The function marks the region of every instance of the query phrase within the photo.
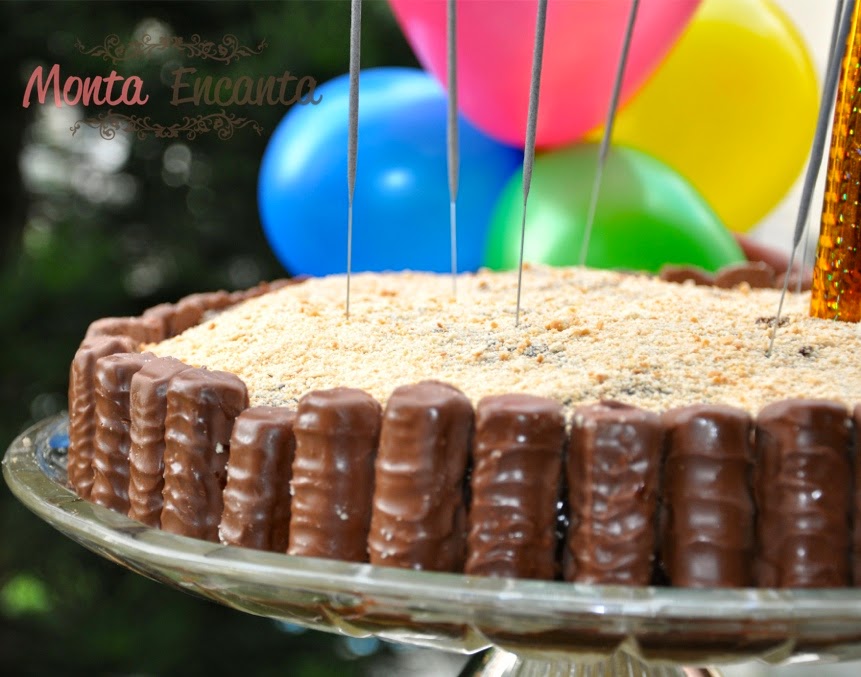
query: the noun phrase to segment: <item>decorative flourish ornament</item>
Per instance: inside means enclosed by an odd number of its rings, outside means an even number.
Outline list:
[[[243,46],[235,35],[227,34],[223,36],[220,44],[210,40],[205,40],[198,34],[194,34],[187,40],[180,36],[162,36],[156,41],[148,34],[144,34],[140,40],[132,40],[126,45],[115,33],[106,37],[102,45],[88,48],[77,38],[75,46],[80,53],[101,58],[115,65],[125,60],[148,57],[154,52],[175,49],[183,52],[189,57],[215,61],[226,64],[239,60],[243,57],[260,54],[268,45],[265,39],[255,47]]]
[[[166,125],[153,123],[149,116],[125,115],[109,111],[94,117],[78,120],[70,129],[73,136],[84,125],[98,129],[101,137],[107,140],[113,139],[118,132],[133,133],[141,140],[152,134],[157,138],[175,139],[183,136],[188,140],[193,140],[199,135],[214,132],[220,140],[230,139],[236,130],[249,126],[260,136],[264,129],[254,120],[227,113],[223,110],[217,113],[183,117],[183,122]]]

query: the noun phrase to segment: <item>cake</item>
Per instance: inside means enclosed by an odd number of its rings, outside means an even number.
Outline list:
[[[660,277],[580,268],[526,267],[519,323],[514,325],[517,272],[461,274],[454,300],[449,276],[415,273],[358,274],[352,277],[350,318],[344,315],[345,278],[338,276],[262,286],[243,294],[205,293],[151,309],[138,318],[109,318],[94,322],[71,367],[69,483],[79,495],[173,533],[234,545],[379,565],[484,575],[637,585],[656,583],[695,587],[839,587],[861,582],[861,496],[856,494],[854,451],[861,399],[861,326],[809,318],[806,294],[789,294],[772,354],[766,355],[779,298],[774,271],[752,263],[711,274],[674,268]]]

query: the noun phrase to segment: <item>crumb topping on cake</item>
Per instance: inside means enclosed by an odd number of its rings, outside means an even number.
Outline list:
[[[345,281],[343,276],[311,279],[241,303],[167,341],[146,347],[159,356],[172,356],[188,364],[235,373],[246,383],[252,405],[293,405],[310,390],[347,386],[364,389],[384,404],[395,387],[428,379],[441,380],[461,389],[474,403],[487,394],[522,393],[551,397],[567,407],[611,399],[656,411],[693,403],[714,403],[740,407],[754,413],[774,400],[797,397],[835,399],[851,406],[861,398],[861,325],[809,317],[809,293],[788,295],[772,356],[765,356],[780,291],[742,286],[731,290],[667,282],[652,277],[591,269],[530,266],[524,269],[520,327],[514,327],[517,272],[484,272],[459,276],[456,301],[452,299],[450,276],[419,273],[358,274],[352,277],[350,319],[344,317]]]

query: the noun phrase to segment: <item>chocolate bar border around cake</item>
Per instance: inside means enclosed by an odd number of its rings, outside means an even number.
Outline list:
[[[95,342],[118,341],[122,344],[121,350],[127,350],[130,344],[136,349],[144,347],[148,339],[170,338],[183,324],[189,323],[186,318],[177,316],[185,308],[193,308],[195,316],[203,305],[207,306],[199,314],[198,321],[205,321],[210,318],[212,313],[269,292],[289,284],[294,284],[303,280],[296,279],[264,283],[245,291],[232,293],[218,292],[191,295],[174,304],[161,304],[145,311],[139,318],[105,318],[92,324],[82,348]],[[760,265],[753,273],[755,279],[749,280],[744,277],[750,265],[744,265],[703,277],[713,282],[722,276],[726,287],[745,285],[751,288],[766,286],[763,280],[771,278],[771,273]],[[70,378],[70,395],[75,388],[74,397],[70,397],[70,410],[74,401],[81,398],[80,387],[88,381],[84,372],[82,378]],[[859,526],[861,511],[861,499],[857,499],[854,508],[851,528],[856,530],[855,534],[861,533]],[[850,547],[852,554],[851,565],[861,570],[861,563],[856,561],[860,547]],[[861,478],[861,469],[855,461],[855,449],[851,453],[852,472]],[[854,584],[858,586],[860,573],[853,575],[850,571],[850,579],[854,578]],[[860,403],[854,411],[854,421],[859,420]],[[848,410],[847,419],[852,420],[853,412]],[[861,537],[855,535],[855,543],[861,542]],[[677,281],[682,281],[686,278],[684,272]],[[71,417],[81,420],[81,415],[75,414]],[[782,284],[782,280],[777,279],[776,284]],[[858,444],[854,436],[852,444]],[[74,456],[74,450],[70,450],[70,456]]]

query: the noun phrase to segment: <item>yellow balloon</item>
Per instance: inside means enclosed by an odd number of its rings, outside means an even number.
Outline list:
[[[818,85],[812,59],[800,34],[781,10],[769,0],[704,0],[688,27],[666,59],[636,95],[619,112],[613,132],[613,143],[637,148],[671,166],[694,185],[731,231],[742,232],[749,230],[779,202],[801,172],[810,150],[818,108]],[[588,140],[601,139],[602,129],[589,134]]]

